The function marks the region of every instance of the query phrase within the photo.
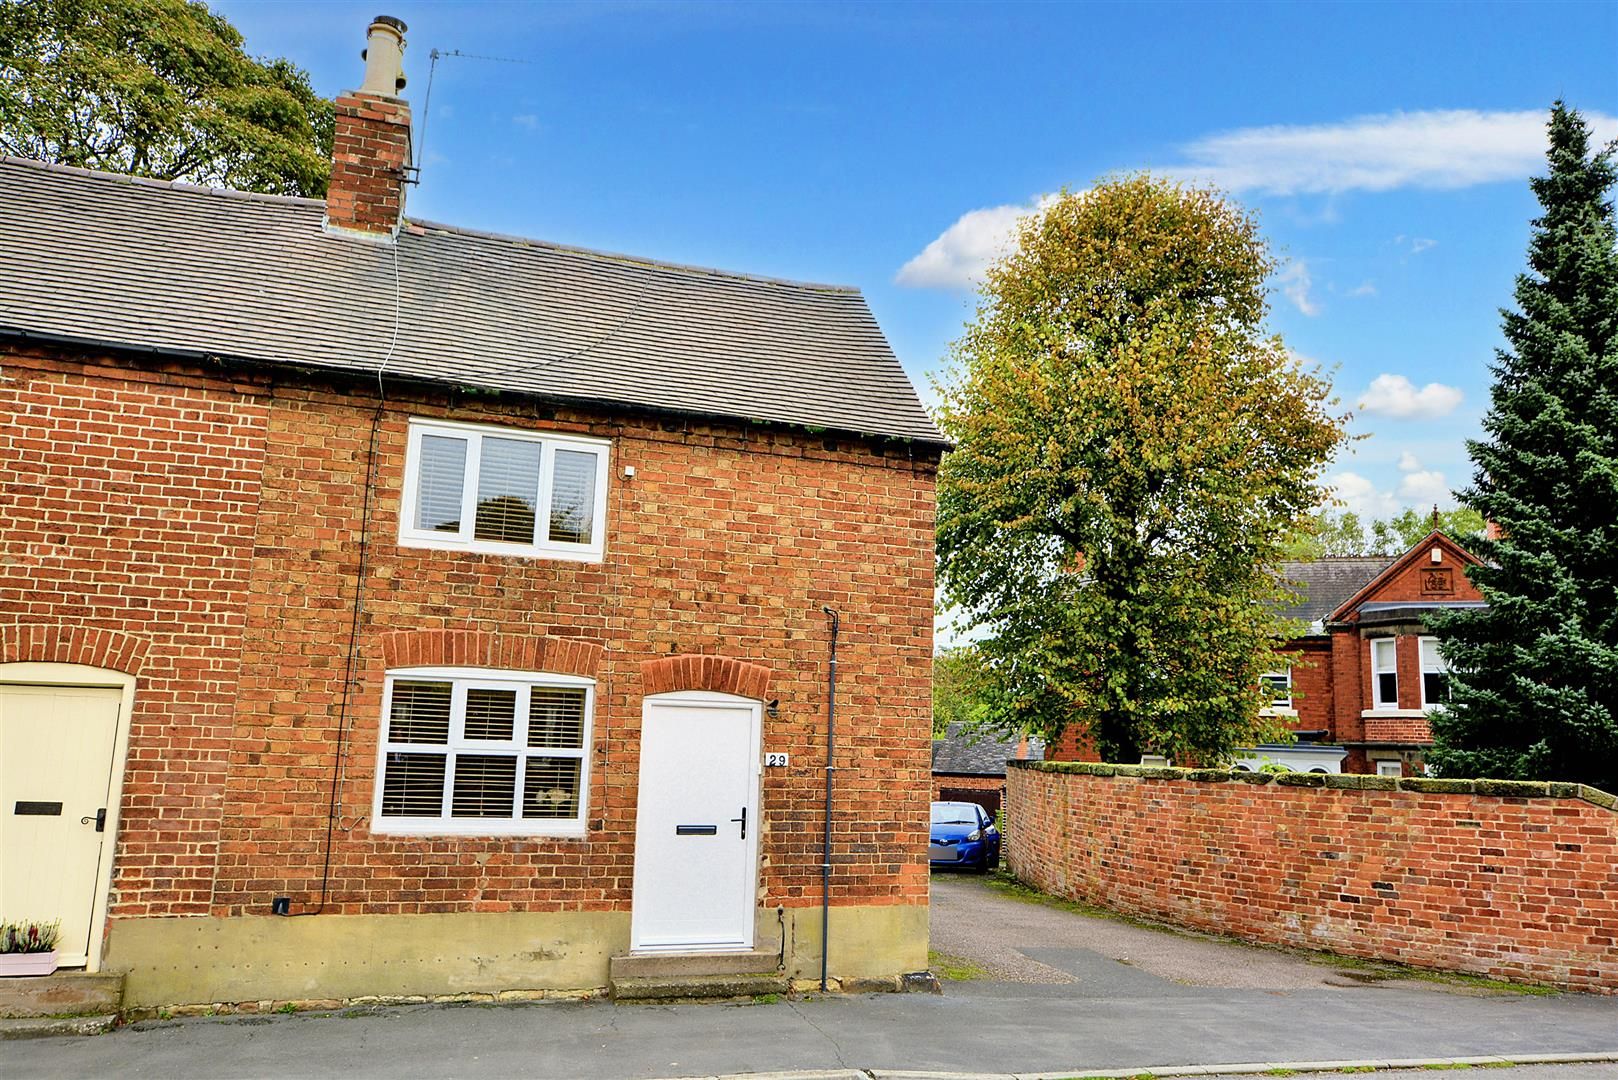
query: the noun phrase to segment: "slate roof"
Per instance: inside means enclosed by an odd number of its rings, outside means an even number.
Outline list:
[[[1312,623],[1324,619],[1395,561],[1393,557],[1326,557],[1308,562],[1287,562],[1282,564],[1283,578],[1299,587],[1303,595],[1302,601],[1281,611],[1284,616]]]
[[[1005,776],[1007,760],[1017,757],[1018,740],[1013,737],[996,737],[993,733],[974,731],[968,733],[959,725],[951,725],[943,739],[934,740],[932,746],[932,773],[940,773],[991,776]],[[1038,740],[1030,740],[1029,760],[1043,760],[1043,744]]]
[[[787,424],[942,444],[942,440],[858,291],[677,266],[411,220],[395,245],[327,235],[322,201],[228,192],[0,157],[0,332],[78,343],[375,374],[385,359],[388,375],[573,400]],[[400,325],[393,344],[396,282]]]

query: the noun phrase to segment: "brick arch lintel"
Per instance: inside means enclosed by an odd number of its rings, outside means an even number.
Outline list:
[[[0,625],[0,663],[17,663],[24,662],[73,664],[137,675],[149,648],[149,641],[120,631],[48,622],[23,622]]]
[[[642,662],[642,672],[645,695],[687,690],[703,690],[737,695],[762,701],[767,699],[771,671],[765,666],[729,657],[689,654],[682,654]]]
[[[468,629],[399,630],[381,635],[380,650],[387,669],[414,667],[478,667],[514,671],[528,671],[566,674],[595,678],[605,649],[603,645],[592,641],[541,634],[506,634]]]

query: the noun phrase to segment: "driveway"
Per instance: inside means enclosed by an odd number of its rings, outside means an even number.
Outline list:
[[[96,1038],[50,1039],[4,1044],[0,1075],[21,1077],[220,1078],[276,1076],[344,1078],[421,1076],[605,1078],[686,1077],[791,1070],[908,1070],[1006,1076],[1016,1072],[1083,1075],[1103,1069],[1204,1064],[1618,1052],[1618,999],[1566,994],[1534,996],[1403,980],[1364,985],[1340,971],[1283,954],[1133,927],[1008,898],[973,877],[934,877],[934,943],[958,974],[980,972],[980,977],[945,982],[945,994],[837,996],[729,1005],[617,1006],[604,1002],[562,1002],[500,1007],[422,1007],[147,1023]],[[1614,1070],[1607,1066],[1527,1071],[1536,1080],[1580,1080]]]
[[[1295,991],[1359,987],[1366,973],[1314,963],[1293,954],[1250,947],[1195,935],[1167,933],[1112,919],[1080,916],[1056,906],[1029,901],[1028,891],[992,888],[984,878],[954,872],[933,874],[931,897],[931,947],[935,952],[966,961],[974,981],[1020,984],[1006,993],[1027,994],[1033,986],[1063,987],[1058,996],[1096,997],[1131,993],[1160,996],[1191,987],[1275,991]]]

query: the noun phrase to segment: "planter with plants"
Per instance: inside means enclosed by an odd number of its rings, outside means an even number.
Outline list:
[[[59,935],[59,922],[0,921],[0,976],[29,976],[48,975],[55,971],[57,964],[57,943]]]

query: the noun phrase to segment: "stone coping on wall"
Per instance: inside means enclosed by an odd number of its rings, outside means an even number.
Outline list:
[[[1618,796],[1587,785],[1567,782],[1401,777],[1349,774],[1252,772],[1221,769],[1201,769],[1081,762],[1010,760],[1007,767],[1059,774],[1205,782],[1234,782],[1258,785],[1345,790],[1398,791],[1425,794],[1461,794],[1516,798],[1554,798],[1577,799],[1618,814]]]

